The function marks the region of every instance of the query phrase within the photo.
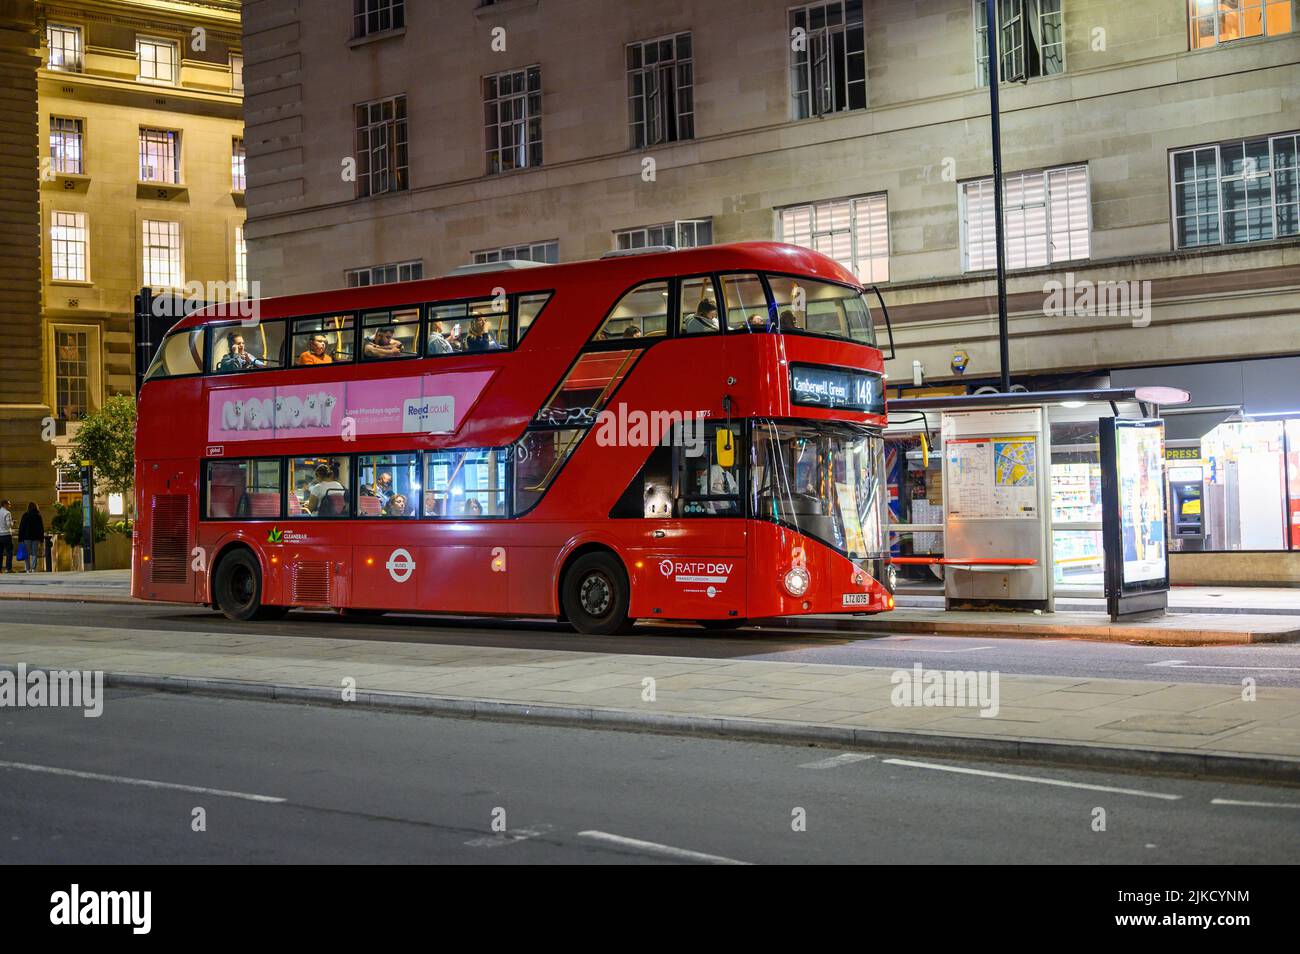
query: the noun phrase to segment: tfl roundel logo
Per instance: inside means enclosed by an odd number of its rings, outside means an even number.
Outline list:
[[[392,552],[386,564],[386,568],[395,582],[404,583],[410,578],[416,567],[415,560],[407,549],[398,547]]]
[[[660,572],[666,577],[671,577],[673,570],[673,561],[666,559],[660,562],[659,567]]]

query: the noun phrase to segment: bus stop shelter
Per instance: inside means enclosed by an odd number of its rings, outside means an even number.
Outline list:
[[[903,579],[941,581],[947,609],[1011,609],[1052,613],[1056,596],[1106,597],[1112,618],[1131,618],[1163,612],[1168,586],[1166,488],[1161,407],[1188,402],[1187,391],[1142,387],[924,397],[891,400],[885,437],[891,518],[891,556]]]

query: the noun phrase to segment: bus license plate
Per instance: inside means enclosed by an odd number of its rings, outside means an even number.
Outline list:
[[[869,605],[870,601],[870,594],[866,593],[847,593],[843,595],[843,606],[856,606]]]

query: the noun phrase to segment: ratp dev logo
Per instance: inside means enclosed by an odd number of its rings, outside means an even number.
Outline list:
[[[674,566],[672,560],[666,559],[660,562],[659,567],[660,572],[666,577],[671,577],[672,575]]]

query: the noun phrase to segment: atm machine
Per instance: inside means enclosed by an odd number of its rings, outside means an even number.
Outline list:
[[[1203,466],[1172,466],[1168,472],[1170,529],[1171,543],[1174,549],[1185,551],[1198,551],[1204,549],[1206,536],[1205,488]]]

